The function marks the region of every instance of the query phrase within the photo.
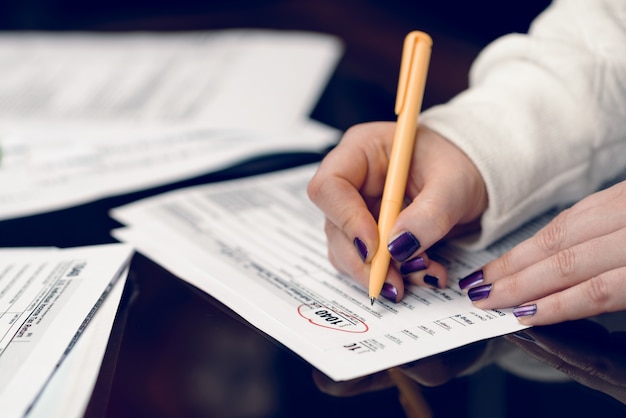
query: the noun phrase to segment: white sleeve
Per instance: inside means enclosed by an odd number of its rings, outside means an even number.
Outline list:
[[[482,229],[479,235],[470,238],[467,243],[470,247],[479,248],[484,247],[531,218],[554,206],[573,202],[598,189],[602,183],[622,173],[626,167],[626,0],[555,0],[532,24],[528,34],[511,34],[498,39],[481,53],[470,70],[470,88],[447,103],[427,110],[420,116],[420,122],[443,135],[463,150],[475,163],[485,180],[490,204],[481,220]]]

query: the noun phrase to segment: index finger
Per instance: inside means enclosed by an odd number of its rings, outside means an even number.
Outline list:
[[[393,133],[393,124],[382,123],[362,125],[350,129],[336,148],[328,154],[309,183],[307,192],[312,202],[323,211],[327,219],[345,233],[351,240],[358,237],[370,248],[378,248],[378,232],[375,219],[368,206],[368,200],[378,200],[382,192],[386,171],[386,148],[379,145],[382,141],[366,140],[378,135],[383,136],[389,132]]]
[[[497,259],[484,266],[485,281],[492,281],[496,278],[503,277],[517,273],[565,250],[626,227],[626,220],[618,209],[613,206],[593,206],[585,203],[593,199],[582,200],[583,205],[576,205],[563,211],[531,237],[523,241]]]

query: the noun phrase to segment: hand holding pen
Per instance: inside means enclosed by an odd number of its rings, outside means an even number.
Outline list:
[[[442,265],[430,261],[425,251],[432,245],[451,233],[471,229],[487,205],[485,185],[475,166],[463,152],[437,133],[422,126],[415,128],[426,73],[413,74],[405,64],[417,56],[423,62],[424,57],[415,55],[410,48],[405,50],[398,92],[398,123],[380,122],[358,125],[348,130],[337,147],[326,156],[309,185],[308,192],[311,199],[325,214],[330,259],[336,268],[366,286],[376,281],[376,288],[370,291],[370,297],[375,299],[379,293],[389,300],[399,301],[404,295],[404,281],[441,288],[447,285],[447,274]],[[389,182],[400,192],[401,206],[382,216],[386,220],[379,233],[377,220],[383,198],[383,189],[390,189],[384,185],[392,166],[403,166]],[[395,138],[398,133],[404,143],[411,142],[409,146],[400,147],[400,155],[406,162],[396,165],[397,155],[392,157]],[[371,264],[376,251],[381,257],[374,279],[370,279]],[[406,83],[408,78],[417,78],[422,87],[407,89]],[[408,111],[406,100],[412,101]],[[389,257],[393,263],[389,269]]]
[[[467,156],[444,138],[429,129],[419,127],[405,197],[410,203],[403,208],[389,235],[389,250],[394,262],[388,272],[381,294],[392,301],[399,301],[404,295],[404,281],[441,288],[447,286],[447,274],[444,267],[430,260],[425,252],[429,247],[448,235],[461,233],[476,226],[474,222],[486,206],[487,200],[482,179]],[[377,224],[375,216],[378,212],[395,125],[389,121],[357,125],[347,131],[339,145],[325,158],[309,185],[308,191],[312,200],[325,214],[329,257],[335,267],[367,287],[369,282],[369,263],[379,244]]]

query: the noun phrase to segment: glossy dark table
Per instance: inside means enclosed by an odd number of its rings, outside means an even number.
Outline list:
[[[91,417],[233,417],[405,417],[396,386],[391,385],[387,372],[353,382],[331,383],[294,354],[248,324],[210,296],[185,283],[139,253],[133,259],[131,272],[87,414]],[[338,35],[345,44],[345,53],[311,117],[343,130],[358,122],[392,119],[402,39],[409,30],[420,29],[430,33],[435,43],[423,107],[441,104],[466,87],[469,66],[480,49],[497,36],[514,31],[524,31],[530,21],[548,2],[539,0],[515,3],[488,1],[477,4],[465,2],[347,1],[184,1],[163,2],[103,0],[92,2],[38,0],[0,3],[0,25],[3,30],[203,30],[244,27],[309,30]],[[415,396],[424,399],[433,417],[626,417],[626,319],[612,315],[610,330],[588,320],[534,329],[521,336],[508,336],[481,342],[408,365],[404,371],[420,384]],[[141,192],[107,198],[68,209],[0,222],[0,246],[51,245],[63,247],[114,242],[108,232],[119,225],[107,216],[110,208],[175,188],[255,174],[319,160],[322,153],[273,155],[248,161],[241,166]]]

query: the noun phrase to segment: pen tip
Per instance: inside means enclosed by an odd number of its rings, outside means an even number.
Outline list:
[[[376,298],[372,297],[371,296],[370,301],[372,306],[373,306],[376,300]]]

